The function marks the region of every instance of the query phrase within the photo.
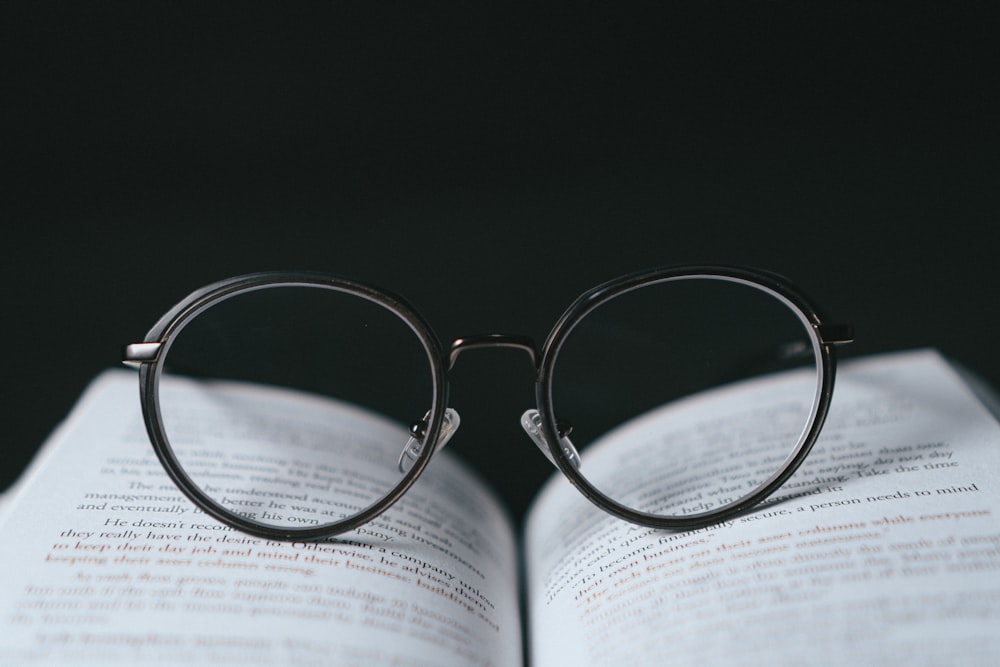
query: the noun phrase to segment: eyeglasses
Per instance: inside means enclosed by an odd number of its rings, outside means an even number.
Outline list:
[[[454,340],[446,351],[423,318],[400,297],[351,279],[307,273],[269,272],[230,278],[195,291],[167,312],[141,342],[125,346],[122,361],[139,369],[141,405],[149,438],[168,475],[201,510],[236,529],[267,539],[310,540],[354,530],[384,512],[406,492],[460,425],[459,415],[448,407],[448,373],[462,354],[480,348],[512,348],[525,352],[535,369],[537,406],[521,416],[522,427],[546,457],[592,502],[619,518],[653,528],[688,529],[721,521],[760,503],[786,481],[803,461],[819,434],[831,401],[835,370],[834,346],[852,340],[851,326],[826,323],[797,290],[773,274],[735,267],[693,266],[654,269],[621,277],[584,293],[562,314],[540,349],[526,336],[499,334],[473,335]]]

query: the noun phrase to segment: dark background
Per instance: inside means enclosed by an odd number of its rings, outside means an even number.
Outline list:
[[[541,341],[563,308],[583,289],[633,269],[688,261],[751,264],[789,275],[836,317],[856,325],[855,355],[931,344],[1000,384],[997,322],[998,120],[996,22],[949,3],[765,3],[544,8],[294,4],[161,7],[5,4],[2,10],[3,291],[0,488],[13,480],[96,372],[117,365],[120,344],[140,339],[163,311],[194,288],[232,274],[274,268],[316,269],[364,279],[404,294],[446,339],[483,330],[526,333]],[[551,469],[516,426],[519,413],[533,401],[531,368],[513,351],[464,356],[453,376],[453,404],[463,415],[463,428],[450,446],[474,462],[518,514]]]

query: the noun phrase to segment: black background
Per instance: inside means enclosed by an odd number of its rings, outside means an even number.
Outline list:
[[[855,323],[858,339],[850,355],[932,345],[1000,384],[997,319],[998,122],[995,21],[948,3],[765,3],[546,7],[282,4],[149,7],[126,4],[3,5],[2,116],[2,452],[0,487],[12,481],[97,372],[117,364],[120,344],[140,339],[164,310],[201,284],[238,273],[275,268],[315,269],[361,278],[403,294],[431,321],[443,339],[480,331],[520,332],[542,340],[560,312],[585,288],[639,267],[690,262],[726,262],[764,267],[792,277],[836,318]],[[453,404],[463,415],[463,428],[450,446],[480,468],[517,515],[551,469],[516,426],[519,413],[533,401],[531,368],[513,351],[464,356],[452,379]]]

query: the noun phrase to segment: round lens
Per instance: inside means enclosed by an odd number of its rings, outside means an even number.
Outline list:
[[[558,350],[552,373],[552,408],[563,433],[579,452],[581,476],[608,499],[629,510],[657,517],[697,517],[729,508],[753,496],[785,470],[807,443],[821,392],[822,360],[816,335],[806,316],[786,298],[767,287],[735,277],[704,275],[673,278],[635,288],[603,301],[575,324]]]
[[[355,294],[321,286],[280,285],[254,289],[212,302],[170,335],[161,354],[158,399],[162,427],[170,452],[193,487],[220,508],[265,528],[313,529],[349,519],[381,502],[404,479],[398,462],[409,438],[408,425],[421,420],[433,403],[433,385],[429,350],[408,323],[389,308]]]

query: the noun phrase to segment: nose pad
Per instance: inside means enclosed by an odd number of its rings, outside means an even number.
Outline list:
[[[427,423],[430,413],[428,412],[421,421],[414,423],[410,428],[412,435],[407,441],[398,459],[398,470],[404,474],[408,473],[423,450]],[[445,412],[442,424],[435,448],[435,452],[445,446],[457,430],[460,424],[459,414],[454,409],[448,408]]]
[[[529,409],[522,414],[521,425],[527,434],[550,462],[558,468],[542,429],[542,421],[540,413],[534,409]],[[566,458],[575,469],[579,470],[581,463],[577,450],[567,436],[568,432],[560,435],[559,446]]]

